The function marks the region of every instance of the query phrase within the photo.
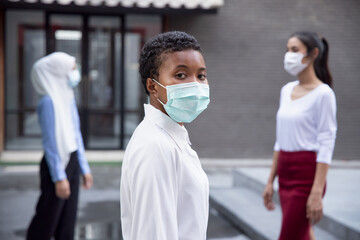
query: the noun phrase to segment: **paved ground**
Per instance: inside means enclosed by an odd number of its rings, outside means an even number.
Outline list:
[[[215,169],[207,169],[207,174],[211,182],[217,181],[216,185],[212,184],[211,195],[212,202],[215,208],[234,224],[251,236],[251,239],[277,239],[279,234],[281,222],[281,212],[278,200],[276,202],[276,210],[268,212],[263,205],[262,194],[269,172],[270,167],[247,167],[243,166],[232,170],[233,174],[226,174],[225,170]],[[317,240],[356,240],[360,239],[360,203],[358,200],[360,197],[360,185],[355,183],[360,182],[360,167],[353,165],[350,169],[346,163],[331,167],[327,179],[327,190],[323,204],[324,208],[324,217],[320,223],[315,226],[315,235]],[[278,188],[276,181],[275,190]]]
[[[360,168],[330,168],[327,178],[327,188],[323,203],[324,213],[329,217],[336,220],[339,224],[345,225],[360,232]],[[266,185],[269,169],[260,167],[258,168],[242,168],[238,170],[245,175],[257,180]],[[279,189],[276,182],[275,189]]]
[[[77,231],[76,235],[78,239],[96,240],[121,239],[120,209],[119,198],[120,170],[120,166],[115,164],[104,166],[91,166],[94,177],[94,185],[92,189],[87,191],[81,189],[78,217]],[[24,239],[26,229],[31,219],[38,196],[38,166],[1,166],[0,171],[0,240],[17,240]],[[243,235],[220,216],[215,209],[211,209],[208,232],[208,239],[237,240],[248,239]],[[228,180],[222,181],[226,183]]]
[[[91,165],[94,177],[94,187],[87,191],[81,190],[78,216],[77,233],[78,239],[94,240],[121,239],[119,194],[120,174],[120,164],[116,163],[111,164]],[[24,239],[25,231],[34,212],[34,208],[38,197],[38,169],[37,165],[27,166],[16,165],[12,166],[0,165],[0,240],[17,240]],[[360,162],[344,162],[336,161],[330,169],[328,183],[329,185],[324,203],[325,210],[341,222],[360,230],[360,190],[359,186],[360,178]],[[232,172],[235,168],[240,169],[250,176],[256,177],[260,181],[266,180],[271,162],[267,160],[225,160],[203,159],[202,162],[208,175],[211,187],[227,187],[233,184]],[[238,230],[221,217],[215,209],[211,208],[208,232],[208,239],[237,240],[248,239]]]

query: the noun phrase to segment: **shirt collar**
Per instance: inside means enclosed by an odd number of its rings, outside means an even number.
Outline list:
[[[144,104],[145,114],[145,118],[161,128],[166,131],[179,147],[181,150],[184,143],[189,143],[187,144],[191,145],[191,143],[189,139],[188,133],[185,127],[180,125],[169,117],[169,116],[160,111],[160,110],[149,104]]]

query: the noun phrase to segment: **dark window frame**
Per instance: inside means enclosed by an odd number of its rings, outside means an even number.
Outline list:
[[[23,70],[23,60],[24,50],[22,45],[20,45],[20,38],[23,37],[25,29],[44,29],[46,38],[46,55],[52,52],[50,42],[51,34],[50,17],[52,14],[67,15],[74,15],[81,16],[83,20],[81,32],[84,34],[84,30],[87,31],[85,38],[82,38],[82,64],[87,63],[89,43],[88,38],[89,33],[88,20],[90,16],[118,17],[120,22],[120,29],[116,32],[125,33],[121,34],[121,41],[120,80],[120,87],[121,103],[120,110],[112,110],[111,113],[116,114],[120,113],[121,118],[120,127],[120,144],[119,148],[114,148],[123,150],[125,146],[125,139],[129,137],[125,132],[125,114],[137,113],[139,117],[143,116],[143,112],[141,106],[136,110],[125,109],[125,61],[125,51],[126,47],[125,43],[125,34],[132,33],[138,33],[141,37],[141,49],[145,42],[145,37],[146,33],[145,28],[126,28],[126,15],[105,15],[101,13],[97,14],[79,13],[71,13],[55,11],[54,12],[46,11],[44,13],[44,25],[39,25],[23,24],[19,25],[18,36],[18,47],[19,61],[20,63],[18,67],[19,73],[18,83],[19,101],[19,107],[16,109],[7,109],[5,104],[5,111],[4,118],[6,127],[6,116],[9,114],[18,114],[20,118],[18,124],[19,136],[26,137],[39,137],[39,135],[24,134],[24,120],[24,115],[28,112],[32,112],[36,111],[36,107],[24,108],[24,89],[23,85],[25,82]],[[81,124],[85,147],[87,148],[88,142],[88,129],[89,125],[87,119],[91,115],[105,114],[109,113],[109,109],[97,109],[89,110],[86,105],[85,109],[78,109],[82,120]],[[86,69],[83,64],[82,68],[82,76],[87,78],[88,70],[88,65]],[[84,87],[82,96],[87,96],[87,87]],[[4,146],[6,150],[6,133],[5,131]],[[145,94],[140,91],[142,93],[140,97],[145,100]],[[90,148],[94,150],[100,150],[97,148]],[[87,104],[87,99],[84,100]],[[141,83],[140,88],[142,89]],[[101,148],[103,150],[107,149]]]

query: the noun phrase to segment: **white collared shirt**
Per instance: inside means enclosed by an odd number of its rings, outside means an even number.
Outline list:
[[[282,88],[280,98],[280,106],[277,115],[277,125],[276,136],[277,140],[274,147],[275,151],[283,150],[284,151],[313,151],[317,152],[317,162],[329,164],[331,163],[335,142],[337,128],[336,113],[336,101],[334,91],[326,84],[322,84],[304,96],[298,99],[292,100],[291,95],[295,86],[299,84],[299,81],[294,81],[287,84]]]
[[[209,204],[209,186],[208,179],[202,168],[196,152],[191,148],[187,130],[174,121],[168,116],[151,105],[145,105],[145,118],[136,129],[126,149],[123,161],[120,192],[121,210],[121,221],[124,240],[205,240],[208,220]]]

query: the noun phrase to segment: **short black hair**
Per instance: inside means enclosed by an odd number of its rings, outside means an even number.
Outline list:
[[[192,49],[201,52],[200,44],[197,41],[193,36],[187,33],[179,31],[171,31],[157,35],[146,42],[146,43],[142,49],[139,61],[139,71],[143,85],[147,94],[150,94],[147,90],[146,82],[147,78],[157,78],[159,74],[159,68],[162,63],[162,59],[161,54],[182,51]]]

